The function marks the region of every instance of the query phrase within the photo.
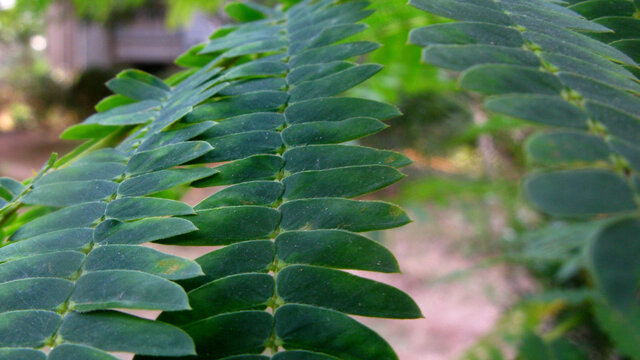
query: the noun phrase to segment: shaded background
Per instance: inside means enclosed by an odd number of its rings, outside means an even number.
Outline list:
[[[481,100],[458,90],[450,74],[420,62],[420,48],[407,45],[408,32],[413,28],[442,21],[405,5],[403,1],[374,0],[372,6],[379,11],[365,21],[371,28],[358,37],[385,45],[373,54],[357,60],[385,64],[386,70],[353,91],[352,95],[390,102],[398,105],[405,115],[390,121],[391,129],[360,141],[362,145],[380,147],[402,152],[415,162],[404,171],[410,176],[400,183],[369,196],[399,203],[410,213],[414,222],[400,229],[369,234],[392,250],[401,264],[403,275],[370,274],[366,276],[392,284],[409,293],[417,302],[425,315],[424,319],[408,321],[361,319],[383,335],[397,351],[401,360],[457,359],[490,343],[506,351],[518,344],[516,334],[537,326],[549,311],[524,305],[522,299],[541,288],[540,273],[524,266],[509,255],[522,249],[522,233],[545,224],[545,220],[528,208],[521,198],[518,182],[527,164],[521,152],[522,143],[532,129],[515,119],[486,115],[479,107]],[[93,104],[110,93],[103,84],[122,69],[134,66],[164,78],[176,71],[172,60],[189,47],[205,40],[212,31],[229,21],[220,10],[225,1],[215,0],[0,0],[0,175],[26,180],[42,165],[52,151],[64,153],[77,144],[58,140],[59,133],[66,127],[82,120],[93,112]],[[191,190],[184,200],[193,205],[206,195],[199,190]],[[197,257],[203,250],[195,248],[176,252],[191,258]]]

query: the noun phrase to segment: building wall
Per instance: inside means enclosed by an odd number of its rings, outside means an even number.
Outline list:
[[[72,72],[82,71],[91,68],[105,68],[125,64],[151,64],[156,65],[171,64],[176,57],[192,46],[205,40],[208,35],[220,25],[218,20],[200,14],[195,16],[188,28],[172,31],[166,29],[163,13],[140,10],[125,22],[110,26],[84,21],[75,17],[72,5],[68,2],[56,2],[50,9],[47,25],[47,38],[48,42],[47,55],[49,62],[54,68]]]

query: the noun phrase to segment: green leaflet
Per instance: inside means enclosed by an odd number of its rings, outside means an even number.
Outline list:
[[[537,134],[529,138],[525,146],[525,149],[531,160],[537,163],[548,166],[552,166],[575,163],[592,163],[600,161],[607,161],[611,151],[605,141],[600,137],[591,135],[581,132],[557,131],[554,132]]]
[[[543,73],[536,69],[517,65],[485,64],[487,65],[478,65],[465,71],[461,76],[460,81],[460,85],[471,90],[490,95],[499,94],[522,93],[527,93],[547,95],[559,95],[562,89],[562,83],[554,76],[547,73]]]
[[[83,164],[68,167],[51,172],[42,177],[38,182],[38,185],[46,185],[56,183],[74,181],[103,180],[111,180],[123,174],[125,169],[125,166],[117,162],[107,162],[103,163]]]
[[[291,201],[281,205],[282,219],[280,227],[285,230],[341,229],[359,232],[387,229],[401,226],[411,222],[406,214],[397,206],[383,202],[349,200],[337,198],[320,198]]]
[[[269,300],[273,297],[275,285],[274,279],[270,274],[241,274],[225,277],[208,283],[190,291],[189,295],[191,310],[180,312],[164,313],[160,319],[175,324],[183,325],[223,313],[265,308]]]
[[[94,201],[103,200],[112,195],[116,190],[118,185],[114,182],[101,180],[92,180],[88,181],[80,181],[62,182],[39,186],[36,185],[33,190],[23,197],[23,202],[26,204],[52,206],[56,207],[69,205],[80,204]]]
[[[540,60],[532,53],[521,49],[510,47],[499,47],[492,45],[474,45],[459,46],[461,45],[431,45],[427,47],[423,53],[423,60],[433,65],[454,70],[461,71],[466,69],[475,65],[491,63],[492,64],[501,64],[520,65],[533,67],[537,67],[541,65]],[[469,84],[462,85],[471,88]]]
[[[273,356],[272,359],[277,360],[306,360],[304,359],[311,360],[333,360],[338,359],[332,356],[324,354],[306,351],[293,350],[295,351],[287,351],[279,353]]]
[[[389,345],[374,332],[343,314],[331,310],[327,310],[305,305],[296,305],[290,304],[280,308],[275,312],[276,333],[283,342],[284,349],[300,349],[318,351],[344,359],[352,360],[361,359],[398,359]]]
[[[200,267],[194,262],[175,256],[166,254],[150,248],[127,245],[112,245],[95,248],[86,259],[84,267],[85,271],[97,271],[121,269],[126,270],[134,270],[159,276],[168,279],[188,279],[202,274]]]
[[[38,348],[42,347],[47,339],[54,334],[57,329],[61,319],[60,315],[54,312],[41,310],[19,310],[0,313],[0,348],[18,348],[25,347]]]
[[[113,356],[109,354],[98,349],[83,345],[69,344],[64,344],[57,347],[49,354],[48,359],[52,360],[75,359],[73,358],[92,360],[113,360],[118,359]]]
[[[212,175],[216,173],[215,170],[207,168],[192,168],[190,169],[179,169],[163,170],[149,173],[129,178],[123,181],[118,188],[118,194],[126,196],[141,196],[156,193],[183,184],[187,184]]]
[[[2,303],[0,306],[0,311],[4,312],[20,310],[30,310],[34,309],[53,310],[63,304],[71,293],[73,288],[73,283],[66,280],[51,278],[34,278],[30,279],[15,280],[0,284],[0,300]]]
[[[285,112],[286,120],[288,124],[295,124],[319,121],[340,121],[356,117],[369,117],[381,120],[389,119],[400,115],[399,111],[394,107],[390,105],[369,100],[353,98],[322,98],[299,102],[288,107]]]
[[[355,269],[385,272],[399,272],[397,261],[387,249],[375,242],[363,236],[343,230],[320,230],[306,231],[288,231],[281,234],[276,238],[277,251],[276,256],[285,263],[294,264],[307,264],[335,268]]]
[[[200,202],[195,208],[197,210],[202,210],[228,206],[254,205],[271,206],[277,202],[282,194],[284,187],[280,182],[270,181],[250,181],[230,186],[219,191]]]
[[[85,259],[84,254],[74,251],[56,251],[39,255],[30,256],[0,264],[0,282],[10,281],[19,279],[40,278],[44,278],[48,277],[55,278],[69,278],[75,273]],[[55,240],[60,242],[60,239]]]
[[[349,68],[316,80],[309,80],[296,85],[290,92],[291,98],[288,100],[293,103],[300,101],[329,96],[341,93],[359,84],[377,73],[382,69],[382,65],[372,64],[362,65]]]
[[[525,42],[518,31],[508,27],[486,23],[478,22],[454,22],[452,23],[438,24],[411,30],[409,39],[411,43],[424,47],[437,44],[446,45],[457,45],[480,44],[499,46],[519,47]]]
[[[191,223],[183,219],[175,218],[148,218],[132,222],[123,222],[115,220],[108,220],[103,222],[95,229],[94,236],[94,241],[99,244],[129,244],[133,245],[161,239],[169,236],[173,236],[193,231],[198,229]]]
[[[635,311],[636,302],[635,296],[640,266],[635,255],[640,250],[640,246],[635,235],[640,229],[640,222],[636,219],[624,219],[602,228],[599,233],[595,235],[590,252],[590,261],[601,291],[608,303],[623,312]]]
[[[275,248],[273,242],[266,240],[257,240],[238,243],[216,250],[202,256],[196,260],[205,274],[205,276],[187,280],[180,283],[188,290],[189,290],[221,278],[235,274],[250,273],[267,273],[269,266],[273,263]]]
[[[213,177],[199,181],[194,184],[195,187],[203,187],[223,185],[229,185],[242,183],[247,181],[262,180],[274,180],[282,167],[283,161],[281,157],[272,155],[255,155],[247,158],[234,161],[220,166],[216,168],[217,172]]]
[[[283,200],[290,200],[314,198],[319,198],[331,196],[336,196],[349,198],[368,193],[390,185],[404,177],[400,172],[393,168],[388,166],[372,165],[374,166],[362,166],[346,167],[317,171],[309,171],[299,172],[292,175],[283,180],[284,189]]]
[[[91,202],[67,207],[33,220],[19,228],[11,237],[12,240],[22,240],[58,230],[68,229],[92,225],[96,221],[103,215],[106,208],[106,204],[101,202]]]
[[[9,244],[0,248],[0,261],[14,260],[34,255],[67,250],[79,250],[89,244],[93,239],[93,230],[89,228],[77,228],[50,232],[45,234],[33,237],[26,241],[21,241]],[[61,239],[66,239],[62,243]]]
[[[529,94],[512,94],[488,98],[484,105],[487,109],[541,124],[555,126],[587,129],[587,124],[588,114],[576,106],[564,100],[558,96],[539,95]]]
[[[185,330],[194,340],[198,354],[215,358],[219,358],[230,355],[249,353],[260,353],[271,333],[273,326],[273,316],[263,311],[239,311],[210,317],[185,326]]]
[[[632,190],[623,178],[611,172],[587,169],[579,171],[564,171],[536,174],[530,176],[523,182],[526,193],[535,206],[544,211],[557,216],[594,216],[600,214],[610,214],[630,211],[638,208],[633,199]]]
[[[379,132],[388,126],[376,119],[365,117],[357,117],[339,121],[332,122],[326,121],[322,121],[292,125],[286,128],[282,133],[283,142],[289,146],[340,143],[356,139]]]
[[[206,142],[194,141],[162,146],[157,149],[139,152],[130,159],[128,163],[126,172],[130,175],[135,175],[148,172],[166,169],[181,164],[198,157],[213,149]]]
[[[244,133],[249,131],[268,130],[275,130],[283,125],[284,121],[283,115],[279,113],[264,112],[242,115],[222,120],[200,136],[203,139],[210,140],[227,135]]]
[[[86,311],[110,308],[156,309],[165,310],[183,310],[189,308],[186,293],[176,284],[157,276],[138,271],[126,270],[104,270],[84,274],[77,281],[73,294],[70,299],[70,306],[76,311]]]
[[[85,314],[72,313],[66,316],[59,331],[64,339],[72,343],[90,346],[109,351],[135,352],[139,354],[172,356],[194,354],[194,348],[187,334],[176,328],[163,323],[139,318],[126,314],[114,312],[92,312]],[[148,334],[155,335],[149,338]]]
[[[189,245],[224,245],[247,240],[259,239],[267,237],[275,230],[280,219],[280,214],[274,208],[259,206],[234,206],[198,211],[196,215],[188,217],[189,221],[195,225],[199,231],[193,234],[175,237],[161,242],[170,244]]]
[[[138,197],[127,197],[114,200],[107,205],[105,215],[112,218],[120,220],[133,220],[151,217],[178,215],[186,215],[193,214],[194,210],[189,206],[181,202],[172,200],[165,199]]]
[[[286,161],[285,166],[285,170],[292,173],[296,173],[302,171],[331,169],[351,166],[370,165],[385,165],[397,168],[403,167],[409,165],[412,161],[403,155],[395,152],[357,146],[341,145],[316,145],[318,146],[296,147],[291,149],[284,153],[283,157]]]
[[[277,279],[278,293],[285,301],[293,303],[306,304],[329,308],[347,313],[359,315],[392,318],[414,318],[421,317],[420,311],[415,303],[404,293],[390,286],[340,271],[304,265],[297,265],[287,267],[278,273]],[[352,292],[355,288],[360,290],[356,293]]]
[[[0,350],[0,355],[3,359],[12,360],[43,360],[47,359],[47,355],[45,353],[35,350],[29,349],[13,348],[5,348]]]

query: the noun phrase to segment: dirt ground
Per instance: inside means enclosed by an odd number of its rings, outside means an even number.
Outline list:
[[[402,274],[391,274],[361,273],[371,278],[396,286],[411,295],[422,309],[425,318],[417,320],[396,320],[360,318],[363,322],[377,331],[395,348],[401,360],[445,360],[456,359],[482,336],[488,333],[518,292],[526,291],[531,285],[527,278],[513,269],[499,266],[473,272],[468,276],[449,282],[438,281],[444,276],[473,267],[483,259],[467,257],[461,249],[461,243],[468,240],[474,230],[462,214],[451,209],[424,204],[410,211],[415,221],[404,228],[384,232],[376,235],[395,253],[401,266]],[[52,134],[24,133],[0,133],[0,176],[11,176],[21,179],[29,176],[43,164],[52,150],[64,153],[71,144],[58,142]],[[177,252],[187,257],[196,258],[204,249],[191,248]],[[190,193],[187,201],[193,203],[202,197],[201,193]],[[144,313],[149,317],[153,317],[155,313]],[[500,226],[500,219],[496,219],[496,225]],[[122,354],[123,359],[131,358]]]

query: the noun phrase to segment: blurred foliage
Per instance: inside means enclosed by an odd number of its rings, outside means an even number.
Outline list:
[[[454,140],[459,134],[472,125],[470,111],[466,104],[467,99],[463,94],[452,91],[446,91],[440,92],[431,90],[427,90],[416,94],[402,94],[402,98],[397,103],[404,115],[391,121],[390,128],[379,134],[366,139],[362,142],[367,145],[376,144],[383,144],[384,147],[400,149],[405,148],[411,148],[423,154],[436,155],[442,155],[450,150]],[[375,89],[376,83],[371,82],[361,88],[365,90]]]
[[[384,64],[385,68],[381,74],[371,79],[363,86],[358,89],[358,95],[380,100],[397,103],[403,98],[429,91],[436,93],[451,91],[455,91],[456,87],[455,82],[447,73],[435,67],[426,65],[420,61],[422,49],[407,45],[409,31],[414,28],[446,21],[442,18],[422,13],[395,1],[381,0],[370,0],[372,9],[377,10],[366,22],[371,28],[356,37],[355,40],[364,40],[377,42],[383,44],[381,48],[368,56],[367,61],[377,63]]]

